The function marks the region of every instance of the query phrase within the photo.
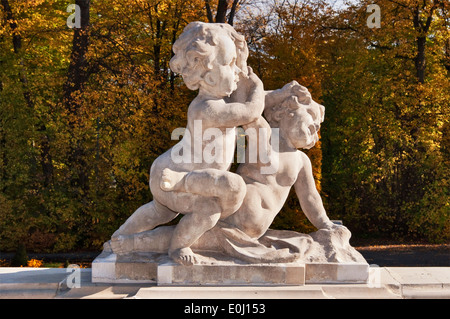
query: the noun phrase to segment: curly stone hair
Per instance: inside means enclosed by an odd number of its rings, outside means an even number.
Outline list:
[[[286,116],[294,110],[301,108],[307,109],[311,103],[316,103],[312,101],[311,95],[309,91],[304,87],[293,81],[293,83],[297,84],[300,88],[297,96],[291,95],[284,99],[282,103],[276,104],[271,107],[266,107],[264,111],[264,115],[269,122],[276,123],[283,117]],[[321,109],[321,113],[323,112]]]
[[[206,73],[213,68],[213,62],[224,63],[219,58],[219,36],[224,35],[229,36],[233,41],[236,47],[237,54],[236,65],[242,72],[247,77],[247,66],[246,62],[248,55],[248,48],[244,37],[236,32],[232,26],[222,23],[214,23],[192,22],[187,25],[183,32],[173,46],[174,55],[170,62],[170,68],[175,72],[181,74],[187,87],[192,90],[197,90],[203,80]]]

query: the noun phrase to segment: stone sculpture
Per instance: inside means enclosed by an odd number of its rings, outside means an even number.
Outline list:
[[[149,253],[168,254],[173,261],[184,266],[227,263],[352,262],[365,263],[364,258],[348,243],[351,235],[346,227],[333,224],[327,216],[315,184],[310,159],[298,149],[312,147],[317,142],[320,124],[324,119],[324,107],[313,100],[307,89],[294,81],[275,91],[264,91],[263,84],[246,63],[248,52],[245,40],[230,25],[195,22],[189,24],[174,45],[174,56],[170,62],[171,69],[180,74],[188,88],[200,91],[189,107],[187,126],[181,141],[154,161],[150,171],[150,184],[153,200],[137,209],[105,245],[105,251],[121,256],[133,253]],[[281,209],[293,186],[304,214],[319,231],[310,234],[268,229]],[[234,156],[237,127],[242,127],[247,133],[248,145],[255,142],[259,149],[256,157],[251,153],[254,148],[247,147],[245,160],[234,173],[229,171]],[[176,226],[158,226],[173,220],[179,213],[184,215]]]

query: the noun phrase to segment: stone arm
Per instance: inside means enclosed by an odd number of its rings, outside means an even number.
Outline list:
[[[223,101],[210,100],[207,104],[201,111],[203,121],[210,122],[208,126],[215,127],[220,123],[220,127],[228,127],[230,128],[247,124],[256,121],[261,115],[264,109],[264,104],[265,94],[262,82],[253,72],[249,72],[249,76],[246,78],[241,78],[241,80],[238,84],[238,88],[232,96],[223,103]]]
[[[334,225],[328,217],[324,208],[320,195],[317,191],[312,170],[312,165],[310,160],[307,155],[299,151],[298,153],[302,160],[303,166],[299,173],[296,181],[294,185],[302,210],[310,222],[318,229],[330,229],[334,227]]]
[[[272,129],[269,124],[263,116],[259,116],[256,120],[245,125],[242,125],[242,127],[245,131],[247,142],[248,147],[245,148],[246,154],[246,161],[249,161],[259,166],[266,166],[269,161],[272,151],[271,140],[271,135]],[[257,148],[252,149],[251,145],[255,145]],[[253,151],[256,154],[249,154]],[[261,158],[262,155],[265,158]],[[249,156],[254,156],[252,158]]]

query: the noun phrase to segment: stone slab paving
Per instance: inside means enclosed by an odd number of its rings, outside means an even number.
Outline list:
[[[99,283],[92,283],[91,278],[92,274],[90,269],[38,268],[6,268],[0,268],[0,298],[66,298],[117,299],[126,298],[147,299],[320,299],[331,298],[344,299],[349,298],[368,299],[412,299],[417,298],[450,299],[450,267],[387,267],[375,269],[371,269],[369,282],[365,284],[309,284],[298,286],[266,286],[262,285],[246,286],[166,286],[153,283],[120,283],[115,284]]]

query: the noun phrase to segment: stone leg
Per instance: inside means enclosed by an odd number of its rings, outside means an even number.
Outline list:
[[[152,230],[146,231],[140,233],[128,235],[120,235],[113,240],[109,242],[114,253],[121,255],[133,253],[146,253],[150,252],[166,254],[168,252],[172,237],[176,226],[161,226]],[[217,234],[212,231],[208,231],[200,237],[190,248],[195,249],[210,251],[222,252],[222,248],[218,241]]]
[[[246,193],[246,185],[241,176],[231,172],[213,169],[195,170],[191,172],[176,172],[167,168],[162,171],[161,188],[167,192],[173,191],[200,195],[205,198],[217,198],[221,207],[221,219],[235,212],[241,205]]]
[[[246,193],[246,185],[243,179],[239,175],[225,171],[213,169],[196,170],[186,173],[173,171],[167,168],[162,171],[162,177],[159,185],[155,185],[152,189],[156,198],[163,198],[163,201],[172,209],[185,215],[180,221],[174,231],[169,250],[169,254],[176,262],[187,265],[197,264],[200,257],[194,254],[191,247],[203,234],[215,226],[219,220],[227,217],[235,212],[241,205]]]
[[[197,197],[194,206],[195,212],[187,214],[180,220],[173,233],[169,248],[169,254],[172,259],[177,262],[186,265],[196,264],[200,262],[200,257],[192,252],[191,246],[204,234],[215,226],[219,220],[221,215],[221,209],[216,198],[205,198]]]
[[[157,226],[167,223],[174,219],[178,214],[154,200],[138,208],[126,221],[112,236],[113,239],[119,236],[128,235],[134,234],[153,229]]]

